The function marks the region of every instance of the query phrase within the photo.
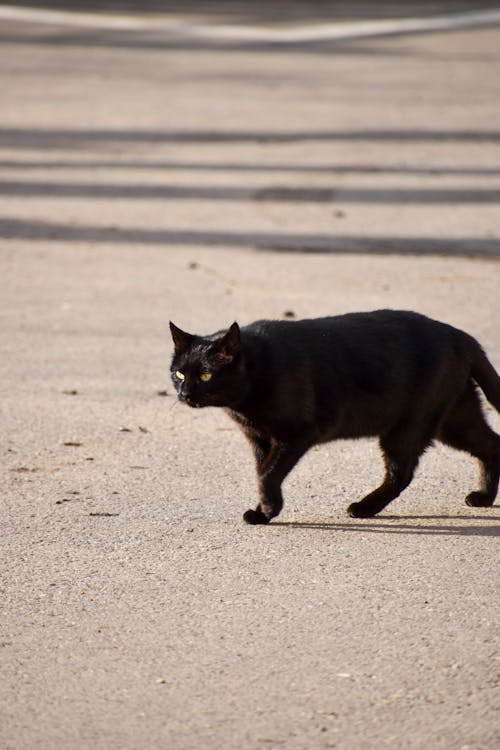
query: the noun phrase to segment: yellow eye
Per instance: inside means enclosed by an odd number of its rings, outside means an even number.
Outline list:
[[[212,373],[207,372],[200,374],[200,380],[203,382],[208,382],[212,377]]]
[[[178,379],[182,381],[185,379],[185,375],[180,371],[176,371],[176,373],[175,374]]]

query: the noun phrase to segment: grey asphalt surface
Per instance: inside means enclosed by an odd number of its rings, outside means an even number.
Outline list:
[[[285,482],[285,510],[269,527],[245,527],[240,514],[256,502],[254,472],[248,445],[234,426],[217,410],[192,411],[177,404],[168,378],[170,318],[187,330],[201,332],[293,311],[298,318],[384,307],[415,309],[464,328],[477,336],[500,369],[499,291],[500,271],[500,30],[495,27],[448,33],[283,46],[195,40],[177,35],[108,31],[1,22],[0,206],[2,491],[0,746],[3,750],[146,750],[376,749],[492,750],[500,745],[499,712],[498,561],[499,509],[468,509],[463,497],[477,485],[476,466],[468,456],[437,446],[426,453],[412,486],[379,517],[364,521],[349,519],[345,507],[376,485],[383,469],[374,441],[335,443],[310,452]],[[500,430],[500,418],[488,409],[489,421]]]

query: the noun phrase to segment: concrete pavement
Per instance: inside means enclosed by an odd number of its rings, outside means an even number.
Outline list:
[[[376,484],[382,470],[374,442],[331,444],[309,453],[284,485],[286,506],[278,521],[265,528],[245,527],[240,515],[255,500],[253,466],[246,442],[217,410],[191,411],[176,404],[167,376],[170,353],[168,319],[197,332],[292,311],[300,317],[387,306],[413,308],[465,328],[478,337],[500,368],[498,313],[500,238],[500,113],[498,29],[290,46],[224,43],[149,32],[126,33],[3,22],[1,33],[2,122],[0,127],[1,399],[3,444],[0,746],[6,750],[256,749],[266,748],[366,750],[374,748],[493,749],[499,745],[498,706],[498,507],[478,512],[462,502],[477,480],[473,460],[440,446],[428,451],[412,486],[380,518],[355,522],[344,513],[347,505]]]

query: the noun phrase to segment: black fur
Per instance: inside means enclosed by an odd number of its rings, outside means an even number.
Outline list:
[[[476,388],[478,384],[492,405],[500,412],[500,379],[478,342],[465,332],[412,312],[384,310],[302,321],[258,321],[240,329],[235,322],[229,330],[202,337],[189,334],[170,324],[175,350],[172,362],[172,378],[180,399],[193,407],[222,406],[240,426],[251,443],[256,459],[260,498],[257,507],[244,513],[246,523],[266,523],[279,514],[283,504],[281,484],[289,472],[312,445],[337,439],[378,436],[387,469],[383,484],[360,501],[350,505],[347,512],[354,517],[370,517],[381,511],[409,485],[421,455],[435,438],[478,457],[481,471],[481,489],[468,495],[465,501],[472,506],[492,506],[498,489],[500,466],[500,437],[487,425]]]

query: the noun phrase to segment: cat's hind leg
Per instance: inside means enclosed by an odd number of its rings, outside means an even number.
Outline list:
[[[479,396],[471,381],[466,390],[446,418],[440,428],[437,435],[438,439],[454,448],[468,452],[478,459],[480,471],[480,487],[478,491],[471,492],[466,498],[466,504],[473,507],[490,507],[494,503],[498,489],[500,472],[500,437],[491,428],[484,417]]]
[[[367,518],[378,514],[408,486],[412,480],[421,455],[430,442],[430,439],[416,439],[415,435],[410,432],[398,430],[380,439],[380,445],[383,453],[385,465],[385,477],[381,485],[358,502],[351,504],[347,510],[348,514],[355,518]]]

